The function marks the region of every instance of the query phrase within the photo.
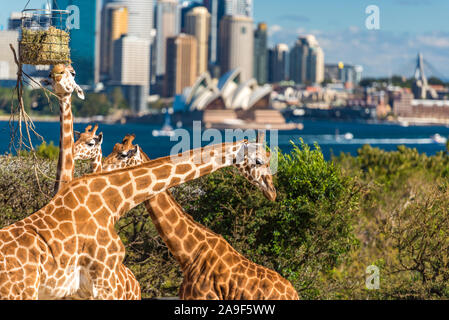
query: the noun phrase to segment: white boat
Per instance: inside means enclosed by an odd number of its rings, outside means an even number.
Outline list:
[[[441,136],[441,135],[437,133],[430,137],[433,141],[433,142],[441,144],[445,144],[447,142],[447,138]]]
[[[152,131],[152,135],[155,137],[171,137],[175,135],[175,131],[174,131],[172,126],[171,125],[170,116],[169,112],[166,112],[165,115],[165,120],[164,124],[160,130],[155,129],[155,130]]]
[[[344,134],[344,139],[347,140],[351,140],[355,137],[354,136],[352,133],[348,132]]]

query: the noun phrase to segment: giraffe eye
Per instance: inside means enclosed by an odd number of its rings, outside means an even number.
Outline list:
[[[256,159],[256,164],[259,165],[263,165],[264,163],[261,159],[257,158]]]

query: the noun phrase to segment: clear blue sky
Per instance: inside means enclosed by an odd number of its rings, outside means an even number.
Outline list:
[[[254,0],[254,16],[255,22],[268,22],[270,33],[270,45],[280,42],[292,45],[299,34],[314,34],[317,38],[325,53],[325,59],[326,63],[341,61],[364,65],[365,75],[380,76],[396,73],[411,75],[413,71],[413,60],[419,51],[423,52],[425,59],[430,62],[440,75],[449,78],[449,0],[316,0],[312,1],[298,0]],[[365,10],[366,6],[375,4],[380,8],[380,30],[368,30],[365,26],[366,15]],[[4,25],[11,11],[21,11],[26,4],[26,0],[13,1],[1,0],[0,23]],[[29,7],[40,7],[46,0],[31,0]]]

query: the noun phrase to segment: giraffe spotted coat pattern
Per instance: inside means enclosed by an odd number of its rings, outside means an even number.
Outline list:
[[[223,299],[227,300],[242,299],[247,300],[256,299],[285,300],[298,299],[298,295],[291,283],[276,272],[252,262],[234,249],[224,238],[198,223],[190,216],[182,208],[174,199],[170,192],[166,191],[157,195],[144,203],[160,235],[181,267],[184,277],[179,293],[180,299]],[[259,146],[256,164],[250,165],[243,163],[239,165],[241,173],[251,182],[261,187],[256,181],[261,180],[264,186],[264,193],[268,199],[275,200],[275,190],[272,182],[271,175],[267,175],[270,156],[263,148]],[[135,136],[127,135],[121,144],[116,144],[112,153],[107,158],[107,164],[110,169],[135,165],[151,159],[137,146],[132,145]],[[259,135],[259,143],[263,143],[263,135]],[[260,170],[260,166],[264,166],[266,171]]]
[[[226,143],[188,151],[176,156],[165,157],[124,169],[86,175],[70,182],[56,194],[48,204],[28,217],[0,230],[0,299],[60,299],[77,293],[82,297],[91,297],[95,299],[116,299],[122,294],[118,285],[118,277],[125,253],[123,245],[114,227],[119,218],[139,204],[170,188],[197,178],[228,166],[241,164],[256,156],[252,144],[244,140],[233,143]]]

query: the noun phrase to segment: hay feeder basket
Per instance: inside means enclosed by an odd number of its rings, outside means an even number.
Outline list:
[[[21,64],[40,65],[53,65],[61,63],[70,64],[70,49],[69,45],[70,39],[69,31],[66,27],[66,20],[70,12],[66,10],[26,9],[22,11],[22,24],[19,39],[19,55]]]

